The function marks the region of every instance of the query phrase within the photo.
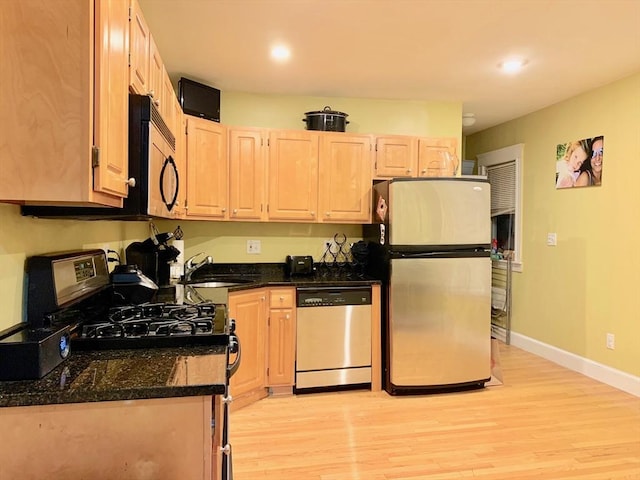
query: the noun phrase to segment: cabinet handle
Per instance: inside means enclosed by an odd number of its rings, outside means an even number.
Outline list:
[[[407,169],[406,172],[408,174],[409,174],[413,171],[411,169]]]
[[[422,169],[421,172],[421,174],[426,174],[427,169],[426,171],[426,169]]]
[[[153,89],[151,89],[148,94],[149,97],[153,98],[155,94]]]
[[[158,100],[154,100],[153,102],[156,107],[159,107],[160,105],[160,101]]]
[[[224,214],[226,212],[226,208],[223,207],[221,210]]]
[[[285,297],[281,296],[279,298],[281,302],[285,299],[283,298]]]
[[[124,182],[130,187],[135,187],[136,185],[136,179],[132,177],[128,179]]]
[[[315,212],[313,211],[311,211],[310,214],[312,217],[315,217]]]
[[[326,217],[330,217],[331,215],[331,213],[330,212],[326,212]]]
[[[286,318],[287,320],[290,318],[290,314],[286,314],[285,316],[285,320]]]
[[[233,213],[234,215],[238,213],[238,210],[237,209],[233,209]]]

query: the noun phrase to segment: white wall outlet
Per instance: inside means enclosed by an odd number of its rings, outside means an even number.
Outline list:
[[[606,347],[609,349],[615,349],[615,335],[612,333],[607,333],[606,336]]]
[[[557,234],[555,233],[547,233],[547,245],[550,246],[556,246],[557,244]]]
[[[247,240],[247,253],[250,254],[260,254],[261,252],[261,241],[259,240]]]

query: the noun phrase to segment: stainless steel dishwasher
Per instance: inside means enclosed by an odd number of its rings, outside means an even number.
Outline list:
[[[366,384],[371,384],[371,286],[361,287],[313,287],[297,288],[297,293],[296,390],[314,388]]]

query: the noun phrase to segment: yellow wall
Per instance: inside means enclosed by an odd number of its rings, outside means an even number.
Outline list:
[[[0,205],[0,306],[0,331],[12,326],[22,321],[23,286],[25,261],[28,256],[60,251],[106,247],[120,251],[132,241],[147,238],[149,231],[147,222],[80,221],[74,220],[47,220],[21,216],[18,205]]]
[[[263,127],[286,129],[305,129],[304,117],[306,112],[323,110],[324,106],[329,106],[334,110],[348,114],[346,130],[349,133],[372,134],[391,134],[444,137],[456,137],[460,146],[462,107],[461,102],[442,102],[387,100],[298,96],[264,95],[235,92],[221,92],[221,122],[228,125]]]
[[[466,138],[466,158],[473,159],[478,154],[519,143],[524,143],[523,182],[523,272],[514,274],[512,327],[513,331],[589,359],[634,375],[640,375],[640,207],[637,167],[640,157],[640,73]],[[556,144],[593,136],[604,135],[603,181],[600,187],[556,190],[554,185]],[[557,232],[558,244],[554,247],[545,246],[547,232]],[[607,332],[615,334],[615,350],[607,350],[605,340]]]

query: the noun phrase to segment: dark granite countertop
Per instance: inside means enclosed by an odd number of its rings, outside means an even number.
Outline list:
[[[226,346],[192,346],[191,347],[89,351],[73,351],[65,361],[40,380],[10,381],[0,382],[0,407],[21,406],[160,398],[224,394],[226,370]]]
[[[368,276],[359,268],[349,264],[343,266],[327,265],[319,263],[315,265],[315,272],[311,275],[300,275],[290,276],[286,274],[285,265],[280,263],[230,264],[214,263],[202,267],[192,275],[191,282],[203,282],[213,278],[225,277],[230,278],[239,278],[246,282],[240,285],[229,287],[229,291],[238,291],[250,288],[277,286],[307,287],[312,286],[356,286],[380,284],[380,280]]]

